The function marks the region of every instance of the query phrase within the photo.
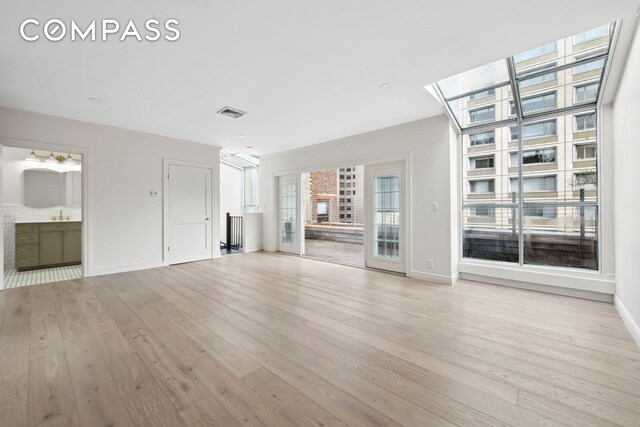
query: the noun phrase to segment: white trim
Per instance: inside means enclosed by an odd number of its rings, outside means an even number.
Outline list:
[[[455,273],[453,276],[449,276],[423,272],[419,271],[410,271],[408,277],[419,280],[441,284],[449,285],[453,285],[457,282],[459,278],[459,274]]]
[[[514,264],[495,262],[470,261],[466,260],[459,262],[458,267],[462,277],[476,276],[482,277],[481,281],[492,283],[493,278],[502,281],[511,281],[541,286],[560,288],[604,294],[611,296],[615,293],[615,280],[613,276],[602,274],[596,271],[580,271],[576,269],[557,268],[545,266],[521,266]]]
[[[547,285],[525,281],[512,280],[473,274],[461,273],[460,278],[464,280],[495,285],[546,293],[577,298],[587,299],[602,302],[613,303],[613,295],[606,293],[584,290],[574,289],[558,286]]]
[[[636,342],[640,347],[640,326],[632,317],[624,305],[621,299],[616,295],[614,297],[614,304],[619,314],[625,325]]]
[[[110,267],[95,269],[90,271],[88,276],[90,277],[106,275],[126,272],[149,269],[164,267],[165,266],[163,262],[157,262],[153,263],[148,263],[140,264],[126,265],[114,267]]]

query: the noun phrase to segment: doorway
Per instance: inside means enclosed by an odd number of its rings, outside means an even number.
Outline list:
[[[304,256],[314,259],[336,263],[361,267],[365,266],[364,251],[364,178],[364,166],[358,165],[312,171],[302,174],[303,190],[304,230]]]
[[[83,278],[83,243],[82,180],[83,156],[78,153],[63,152],[2,146],[4,263],[4,288],[10,288]]]
[[[166,211],[167,216],[166,221],[166,252],[168,264],[173,264],[189,262],[213,258],[212,211],[213,213],[212,168],[171,161],[165,163],[166,178],[167,182],[165,198],[167,202]]]

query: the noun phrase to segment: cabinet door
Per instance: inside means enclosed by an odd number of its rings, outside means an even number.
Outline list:
[[[81,262],[81,230],[80,229],[76,230],[63,231],[62,247],[63,261],[65,263]]]
[[[41,231],[40,236],[40,265],[49,265],[62,263],[62,231],[56,231]]]

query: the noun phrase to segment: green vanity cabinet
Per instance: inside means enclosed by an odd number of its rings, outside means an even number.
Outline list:
[[[16,267],[18,271],[72,265],[81,263],[81,222],[48,222],[46,223],[16,223]]]

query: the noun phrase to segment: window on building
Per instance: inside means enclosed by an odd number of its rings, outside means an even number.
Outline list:
[[[590,160],[596,158],[596,143],[588,143],[586,144],[579,144],[575,145],[575,160]]]
[[[535,123],[526,124],[522,126],[523,132],[523,139],[539,138],[543,137],[552,136],[556,135],[557,129],[557,124],[556,119],[552,119],[544,121]],[[518,140],[518,128],[514,126],[510,128],[511,140]]]
[[[576,132],[591,130],[596,128],[596,112],[588,112],[590,113],[579,114],[575,115],[574,120],[575,128],[574,126]]]
[[[339,179],[344,179],[345,177],[345,175],[339,175]]]
[[[599,27],[588,30],[574,35],[573,39],[574,45],[580,44],[600,38],[608,36],[609,29],[609,25],[604,25]]]
[[[344,195],[345,193],[345,191],[344,190],[340,190],[339,193],[340,195]]]
[[[556,108],[556,91],[522,98],[521,102],[522,112],[525,114],[530,112],[542,110]],[[515,111],[512,113],[515,114]]]
[[[557,80],[557,73],[554,71],[533,77],[531,78],[525,79],[527,75],[532,75],[536,73],[543,71],[543,70],[554,69],[557,65],[556,61],[551,63],[546,64],[533,68],[529,69],[524,72],[520,73],[519,77],[524,79],[520,81],[519,86],[520,88],[524,88],[532,86],[538,84],[546,82],[553,81]]]
[[[469,182],[469,193],[493,193],[495,189],[495,179],[489,179],[487,180],[477,180]]]
[[[495,217],[495,208],[487,207],[473,207],[469,209],[469,216],[484,217],[491,217],[491,218]]]
[[[513,58],[515,63],[519,63],[543,56],[552,53],[556,52],[556,42],[552,42],[516,55],[515,54]]]
[[[533,206],[531,207],[525,207],[524,212],[525,217],[530,217],[551,218],[557,218],[557,208],[554,206]]]
[[[346,218],[349,219],[353,218],[352,217],[352,215],[350,214],[346,214]]]
[[[469,166],[471,170],[494,168],[494,157],[492,154],[491,156],[473,157],[469,159]]]
[[[317,222],[320,223],[328,222],[329,220],[330,202],[327,200],[320,200],[316,202]]]
[[[346,195],[352,195],[352,192],[353,191],[347,190],[346,193]],[[353,193],[354,194],[355,194],[355,190]]]
[[[552,163],[556,162],[556,148],[547,148],[545,149],[541,149],[527,150],[523,152],[522,156],[524,165],[532,164],[547,163]],[[510,155],[510,166],[514,167],[519,165],[518,158],[519,157],[517,152],[511,152]]]
[[[469,119],[470,123],[475,123],[492,120],[495,120],[495,107],[493,104],[492,106],[484,107],[472,110],[469,111]]]
[[[485,145],[494,144],[495,140],[495,131],[489,131],[491,132],[486,132],[473,134],[469,135],[469,146],[478,146]]]
[[[475,100],[485,98],[491,96],[495,94],[495,89],[490,89],[483,91],[474,93],[469,96],[469,100]]]
[[[340,219],[344,219],[345,218],[345,214],[340,214],[339,217]]]
[[[351,203],[352,199],[348,198],[346,199],[346,203]]]
[[[557,180],[555,175],[550,176],[545,176],[529,177],[523,178],[523,191],[526,193],[533,192],[554,191],[558,188],[556,184]],[[512,192],[518,192],[518,178],[510,178],[510,187]]]
[[[578,103],[593,101],[595,100],[598,94],[598,87],[599,85],[596,81],[595,83],[591,83],[583,85],[577,86],[575,88],[575,102]]]
[[[604,58],[596,60],[590,62],[586,62],[577,66],[573,67],[573,73],[574,75],[596,70],[601,70],[604,66]],[[592,52],[585,54],[576,56],[574,60],[578,61],[596,56],[606,52],[606,50],[597,50],[599,51]]]

